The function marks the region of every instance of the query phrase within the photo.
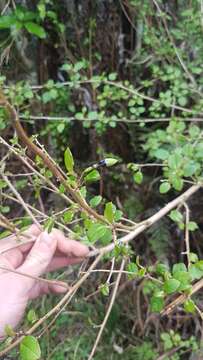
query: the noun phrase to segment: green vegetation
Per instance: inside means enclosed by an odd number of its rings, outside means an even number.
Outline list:
[[[0,155],[0,219],[1,239],[14,230],[23,230],[33,221],[12,190],[7,179],[11,181],[17,191],[30,207],[33,216],[50,233],[54,226],[64,231],[66,235],[90,246],[92,258],[80,267],[55,273],[51,277],[63,279],[73,286],[86,274],[95,257],[102,251],[102,257],[87,279],[54,316],[49,318],[32,334],[24,337],[18,348],[9,352],[12,358],[17,360],[19,348],[21,360],[53,359],[88,360],[118,359],[139,360],[180,360],[202,355],[201,332],[203,308],[200,291],[203,274],[202,235],[203,123],[203,88],[202,42],[203,24],[202,1],[124,0],[116,2],[97,0],[91,6],[86,2],[39,0],[34,3],[27,1],[2,2],[0,24],[1,67],[0,86]],[[58,298],[48,297],[30,304],[21,332],[17,333],[11,328],[6,328],[7,340],[0,346],[1,350],[18,338],[57,304]],[[96,337],[101,329],[101,336],[94,352],[94,358],[90,356]],[[25,131],[24,137],[15,124],[20,123]],[[9,107],[17,114],[14,120]]]

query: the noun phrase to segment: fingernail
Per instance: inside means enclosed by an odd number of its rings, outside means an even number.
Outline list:
[[[41,235],[42,242],[43,241],[47,243],[47,244],[51,244],[53,241],[53,239],[51,235],[45,230]]]

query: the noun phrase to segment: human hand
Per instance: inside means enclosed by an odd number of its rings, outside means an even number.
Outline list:
[[[60,285],[43,282],[41,282],[36,279],[20,275],[16,273],[5,270],[1,270],[1,268],[6,268],[29,275],[33,277],[38,277],[46,272],[53,271],[62,267],[80,262],[88,253],[88,248],[84,245],[76,241],[66,239],[61,231],[55,229],[49,234],[45,231],[43,232],[38,229],[36,225],[32,225],[27,231],[27,235],[31,236],[35,239],[34,243],[30,242],[16,247],[16,240],[15,236],[0,240],[0,328],[0,338],[5,335],[4,330],[6,325],[10,325],[14,329],[22,318],[28,302],[30,299],[34,299],[41,295],[51,293],[62,293],[67,290]],[[1,249],[7,247],[11,248],[13,243],[13,249],[1,254]]]

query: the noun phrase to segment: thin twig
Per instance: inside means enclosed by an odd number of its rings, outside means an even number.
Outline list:
[[[121,244],[126,244],[131,241],[141,233],[145,230],[151,226],[163,217],[174,208],[185,201],[196,192],[201,188],[201,185],[193,185],[187,190],[182,194],[170,202],[160,210],[156,213],[147,219],[142,222],[137,224],[136,228],[128,234],[119,239],[118,239]],[[102,248],[92,251],[88,254],[88,258],[96,255],[99,253],[105,254],[113,250],[116,244],[112,243]]]
[[[97,347],[100,340],[105,327],[110,314],[115,300],[118,288],[121,278],[123,269],[124,269],[125,264],[125,260],[122,260],[121,266],[120,269],[113,291],[109,306],[99,331],[93,347],[91,352],[88,358],[88,360],[91,360],[93,357],[95,353]]]
[[[194,78],[187,68],[187,67],[180,55],[178,50],[175,44],[172,36],[168,28],[168,27],[167,23],[165,19],[162,15],[163,15],[163,13],[157,1],[156,0],[152,0],[154,3],[158,11],[161,16],[162,21],[166,32],[169,39],[174,49],[176,55],[183,69],[187,75],[187,76],[190,80],[192,84],[196,87],[198,87],[197,86],[196,82]]]
[[[187,108],[176,105],[170,104],[165,105],[165,104],[161,102],[161,100],[153,98],[142,93],[141,93],[137,90],[130,87],[125,86],[121,83],[107,80],[87,79],[89,80],[85,80],[77,81],[77,84],[87,84],[96,83],[100,85],[104,84],[108,84],[122,89],[139,97],[149,101],[151,102],[155,102],[167,107],[172,108],[183,111],[189,113],[194,114],[194,111]],[[42,89],[47,86],[45,85],[39,85],[31,86],[31,89],[36,90]],[[66,82],[60,83],[61,86],[67,86],[72,85],[72,82],[68,81]],[[9,89],[8,85],[3,87],[5,89]],[[203,113],[199,112],[198,114],[203,115]],[[55,85],[57,86],[57,82]]]
[[[65,283],[60,282],[55,280],[50,280],[39,277],[36,277],[20,271],[5,267],[0,265],[0,270],[6,271],[17,274],[18,275],[32,279],[36,281],[37,281],[49,284],[50,285],[55,285],[63,287],[64,288],[68,289],[72,288]]]
[[[12,192],[13,192],[20,202],[22,206],[30,217],[34,223],[34,225],[35,223],[40,230],[41,230],[41,227],[39,223],[33,214],[28,207],[19,193],[14,187],[8,178],[8,177],[3,174],[1,174],[1,175],[3,179],[7,184]]]
[[[156,213],[147,219],[137,224],[134,230],[130,232],[126,235],[118,239],[120,244],[126,244],[131,241],[135,238],[141,233],[158,221],[174,208],[185,201],[196,192],[201,188],[201,185],[193,185],[187,190],[182,194],[170,202],[164,207]],[[93,257],[99,254],[103,255],[113,250],[116,245],[115,243],[112,243],[100,249],[93,250],[88,253],[87,257]]]
[[[188,205],[184,202],[183,204],[185,208],[186,213],[185,216],[185,242],[186,250],[185,254],[187,255],[188,267],[190,266],[190,249],[189,234],[189,230],[188,226],[189,226],[190,215],[190,211]]]
[[[157,357],[156,360],[165,360],[165,359],[170,357],[171,356],[183,347],[184,346],[179,346],[174,348],[172,349],[171,349],[163,354]]]
[[[79,119],[74,117],[62,116],[47,116],[41,115],[43,116],[26,115],[22,114],[18,117],[23,121],[28,122],[29,120],[42,121],[42,120],[49,121],[61,121],[65,122],[76,121],[85,121],[87,120],[94,123],[95,121],[99,121],[97,119],[90,120],[86,118],[81,118]],[[148,123],[165,122],[169,122],[174,118],[172,117],[164,117],[162,118],[141,118],[133,119],[125,118],[115,119],[114,121],[119,123],[121,122],[133,124],[131,123]],[[175,116],[177,117],[173,117],[178,121],[191,122],[203,122],[203,118],[199,117],[183,118],[185,117]],[[182,111],[186,111],[189,113],[193,114],[193,111],[185,108],[183,109],[182,107]],[[174,105],[172,105],[172,108],[178,108]],[[160,101],[155,99],[154,99],[154,101]]]
[[[111,269],[110,269],[108,277],[106,282],[109,286],[111,278],[114,271],[115,262],[115,258],[114,256],[111,260]]]
[[[162,310],[161,314],[162,316],[169,315],[175,308],[183,303],[188,297],[189,296],[185,294],[181,294],[174,300],[169,304],[167,305],[165,309]],[[203,279],[201,279],[193,285],[191,290],[190,295],[191,296],[201,289],[203,286]]]

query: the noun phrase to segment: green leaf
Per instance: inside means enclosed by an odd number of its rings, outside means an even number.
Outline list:
[[[196,163],[192,161],[191,161],[185,165],[183,169],[183,175],[186,177],[190,177],[195,174],[195,173],[198,169],[199,168],[199,164]]]
[[[46,230],[49,234],[51,232],[54,226],[54,219],[53,218],[49,218],[44,224],[44,230]]]
[[[87,191],[86,186],[84,186],[80,188],[80,193],[84,199],[85,197],[86,199],[87,193]]]
[[[128,274],[128,278],[131,279],[132,279],[138,275],[138,267],[136,263],[132,262],[130,262],[127,267],[127,271],[132,273],[133,274]]]
[[[139,166],[138,165],[133,163],[129,163],[127,166],[127,168],[133,171],[134,172],[138,171],[139,170]]]
[[[40,18],[41,18],[43,21],[46,15],[46,9],[45,4],[41,3],[40,5],[40,2],[37,6],[39,13]]]
[[[104,217],[111,223],[113,223],[114,219],[114,208],[112,202],[108,202],[107,204],[106,202],[104,213]]]
[[[116,210],[114,214],[114,219],[115,221],[119,221],[122,217],[123,216],[123,212],[120,210]]]
[[[176,176],[175,175],[172,179],[172,184],[175,190],[180,191],[182,190],[183,186],[183,181],[180,177]]]
[[[57,126],[57,130],[60,134],[63,133],[63,132],[65,128],[65,123],[61,123]]]
[[[33,336],[26,336],[24,338],[20,344],[20,354],[21,360],[36,360],[40,359],[41,355],[41,352],[39,344],[37,339]]]
[[[180,283],[179,289],[177,290],[181,291],[186,290],[190,284],[191,278],[190,274],[188,272],[184,271],[176,271],[178,272],[174,272],[173,277],[175,279],[179,281]]]
[[[112,242],[112,233],[111,229],[107,228],[106,227],[106,231],[105,233],[100,239],[101,246],[102,245],[104,246]]]
[[[203,271],[203,260],[200,260],[196,262],[195,265],[196,267],[202,271]]]
[[[143,268],[139,270],[138,273],[139,276],[142,277],[146,274],[146,268]]]
[[[196,231],[194,230],[198,229],[198,226],[196,222],[192,221],[191,220],[188,224],[188,230],[192,231]]]
[[[167,280],[164,284],[163,288],[166,293],[169,294],[173,293],[178,289],[180,285],[180,281],[172,278],[172,279]]]
[[[111,73],[108,75],[108,79],[111,81],[115,81],[117,77],[117,73]]]
[[[192,264],[189,268],[189,270],[188,271],[193,281],[194,280],[198,280],[203,277],[203,271],[199,269],[196,265],[197,264]]]
[[[8,206],[0,206],[0,213],[6,214],[10,212],[10,207]]]
[[[182,222],[183,220],[183,215],[177,210],[172,210],[169,215],[170,219],[176,222]]]
[[[168,158],[169,154],[170,153],[166,150],[161,148],[159,149],[157,149],[154,154],[157,159],[166,160]]]
[[[102,294],[102,295],[107,296],[109,295],[109,287],[107,283],[103,284],[102,283],[99,287],[99,289]]]
[[[16,332],[14,330],[11,325],[6,324],[4,328],[4,334],[7,336],[12,337],[16,336]]]
[[[87,182],[94,182],[100,180],[100,175],[98,171],[94,169],[95,170],[93,170],[88,174],[84,177],[84,180]]]
[[[143,175],[141,171],[136,171],[138,172],[134,173],[133,178],[135,182],[135,183],[140,184],[142,183],[143,179]]]
[[[24,17],[27,10],[22,6],[18,5],[17,4],[15,11],[15,15],[17,19],[21,22],[24,21]]]
[[[8,186],[6,182],[5,181],[0,179],[0,190],[7,187]]]
[[[112,158],[105,158],[104,161],[105,159],[105,163],[107,167],[109,167],[113,166],[118,163],[118,159]]]
[[[94,197],[90,200],[90,206],[94,208],[95,207],[96,207],[100,204],[102,200],[102,196],[99,195]]]
[[[97,111],[90,111],[88,114],[88,120],[92,120],[90,121],[97,120],[98,119],[98,115]]]
[[[189,299],[185,301],[184,304],[184,308],[187,313],[195,313],[196,310],[195,306],[195,302],[194,304],[193,300]]]
[[[168,166],[173,169],[177,169],[180,165],[182,160],[182,156],[178,153],[177,153],[170,155],[168,159]]]
[[[15,25],[16,20],[17,21],[15,16],[13,15],[9,15],[5,16],[1,16],[0,19],[0,29],[5,29],[9,28],[14,25]]]
[[[61,194],[65,193],[65,188],[64,184],[60,184],[59,189],[59,193]]]
[[[30,323],[34,323],[38,318],[35,311],[33,310],[35,309],[30,309],[27,315],[27,319]]]
[[[42,39],[46,37],[46,33],[44,29],[44,28],[37,24],[32,22],[26,22],[25,25],[26,30],[30,33],[37,36],[38,37]]]
[[[160,185],[159,190],[161,194],[163,194],[167,193],[170,189],[171,187],[170,183],[166,182],[164,182]]]
[[[67,171],[71,173],[73,172],[74,164],[74,160],[71,152],[69,148],[67,148],[64,153],[64,160],[65,166]]]
[[[160,312],[164,307],[164,299],[162,297],[158,297],[154,296],[151,299],[150,303],[150,307],[152,312]]]
[[[82,69],[86,68],[86,65],[84,59],[83,61],[79,61],[75,63],[74,67],[74,71],[77,72],[78,72]]]
[[[172,270],[173,275],[175,272],[185,271],[183,272],[187,271],[186,265],[183,263],[176,263],[178,264],[174,264]]]
[[[161,336],[161,338],[164,343],[164,348],[165,350],[169,350],[173,348],[174,346],[174,344],[172,340],[171,339],[171,335],[167,333],[162,333]],[[168,360],[167,357],[166,360]]]
[[[74,215],[74,211],[71,210],[67,210],[63,215],[63,219],[65,223],[66,224],[72,221]]]
[[[187,102],[187,98],[183,96],[182,96],[178,98],[178,102],[180,106],[186,106]]]
[[[69,176],[68,177],[66,181],[67,185],[69,185],[73,187],[77,187],[77,184],[75,176],[71,175]]]
[[[87,234],[88,238],[91,243],[95,243],[98,240],[104,236],[107,230],[107,227],[105,225],[98,223],[94,223],[92,224],[91,224],[87,232]]]
[[[201,129],[201,128],[195,125],[191,125],[189,129],[189,135],[194,138],[197,138],[195,137],[199,136]]]
[[[168,266],[164,264],[160,263],[158,265],[157,263],[156,270],[157,274],[162,275],[163,275],[169,271]]]
[[[189,254],[189,258],[190,262],[194,263],[198,261],[198,257],[196,253],[190,252]]]

